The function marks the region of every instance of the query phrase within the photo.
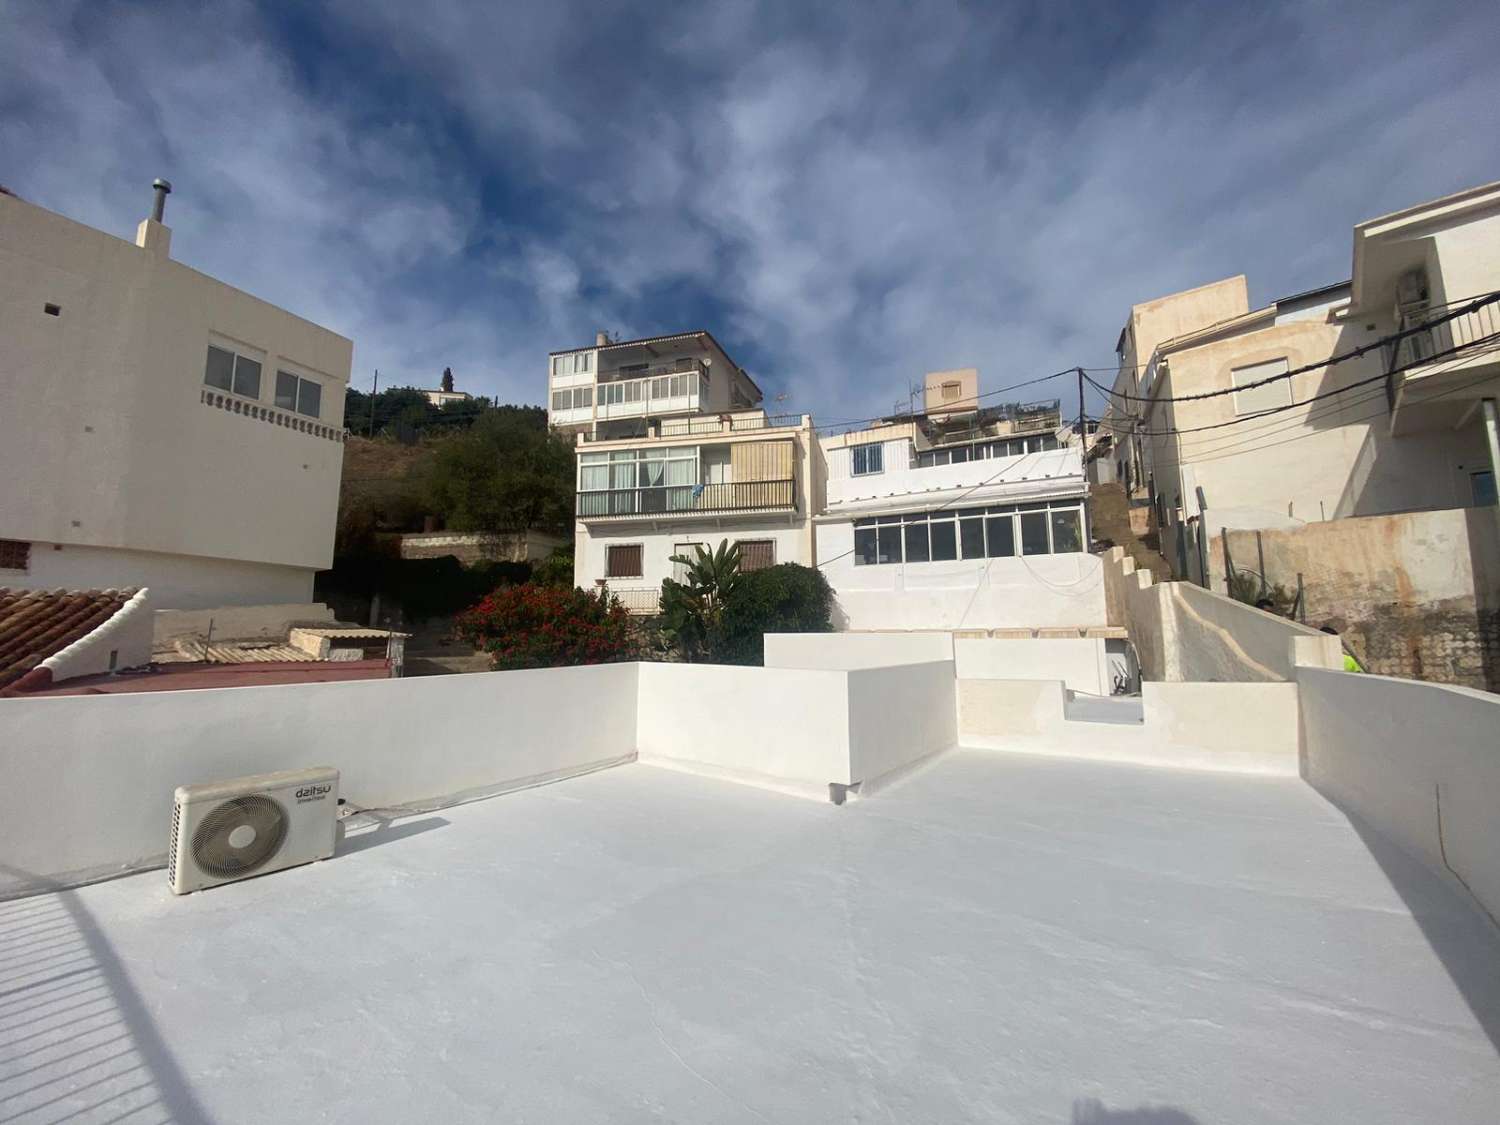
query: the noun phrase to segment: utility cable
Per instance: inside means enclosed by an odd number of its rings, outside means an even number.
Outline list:
[[[1193,427],[1174,427],[1152,430],[1133,429],[1122,432],[1129,436],[1167,436],[1208,431],[1244,424],[1253,420],[1283,413],[1363,387],[1387,380],[1394,375],[1428,365],[1445,357],[1460,356],[1468,349],[1489,345],[1500,339],[1500,333],[1447,349],[1380,374],[1352,382],[1344,386],[1278,407],[1222,422]],[[1214,396],[1249,388],[1258,384],[1248,384],[1244,387],[1213,393]],[[1324,365],[1314,365],[1301,370],[1311,370]]]
[[[1085,381],[1105,394],[1123,401],[1154,403],[1199,401],[1249,390],[1313,371],[1325,369],[1346,361],[1362,357],[1371,351],[1416,335],[1500,301],[1500,290],[1478,297],[1461,307],[1429,320],[1418,326],[1387,335],[1350,350],[1302,367],[1236,386],[1180,396],[1139,396],[1115,391],[1084,374]],[[1431,362],[1431,356],[1422,362]]]

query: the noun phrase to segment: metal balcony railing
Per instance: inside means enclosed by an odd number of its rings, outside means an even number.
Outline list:
[[[709,377],[709,367],[698,360],[686,357],[680,358],[656,364],[634,366],[599,371],[598,381],[601,383],[663,376],[677,374],[696,374],[706,381]]]
[[[725,424],[727,420],[729,432],[744,432],[780,428],[794,428],[801,425],[801,415],[786,415],[768,416],[759,414],[723,415],[717,414],[665,420],[661,423],[660,433],[662,437],[670,437],[720,433],[725,432]]]
[[[640,433],[634,435],[630,440],[651,437],[667,439],[801,427],[803,415],[778,415],[774,416],[723,414],[714,413],[662,419],[656,433],[648,432],[643,420]],[[623,437],[587,434],[581,436],[582,443],[627,440]]]
[[[1386,348],[1388,377],[1386,381],[1388,402],[1392,409],[1406,371],[1436,357],[1459,359],[1462,354],[1454,355],[1455,350],[1487,342],[1500,343],[1500,304],[1491,303],[1452,317],[1453,310],[1469,306],[1473,301],[1461,301],[1430,308],[1419,314],[1401,317],[1400,332],[1411,332]]]
[[[688,515],[701,513],[786,510],[796,508],[795,480],[777,480],[718,484],[703,484],[586,491],[577,492],[576,513],[579,518],[612,518],[647,515]]]
[[[652,616],[658,612],[661,593],[661,587],[616,586],[612,580],[605,585],[609,594],[618,599],[625,610],[635,616]]]

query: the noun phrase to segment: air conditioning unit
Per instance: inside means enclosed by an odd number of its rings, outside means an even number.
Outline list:
[[[168,861],[169,876],[173,893],[183,894],[329,857],[334,853],[338,800],[339,772],[330,767],[251,776],[217,783],[185,786],[176,789]]]
[[[1398,277],[1396,289],[1396,303],[1398,316],[1414,316],[1427,310],[1429,303],[1428,279],[1425,268],[1418,267],[1405,272]]]

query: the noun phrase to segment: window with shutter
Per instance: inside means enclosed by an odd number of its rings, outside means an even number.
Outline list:
[[[639,544],[611,545],[607,547],[606,568],[606,578],[634,577],[641,577],[643,547]]]
[[[773,540],[741,540],[736,543],[741,553],[740,570],[746,572],[766,568],[775,565],[775,545]]]

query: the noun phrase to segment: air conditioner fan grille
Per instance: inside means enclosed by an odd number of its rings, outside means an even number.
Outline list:
[[[287,835],[288,820],[286,812],[278,802],[264,795],[249,795],[224,802],[206,815],[196,828],[192,841],[193,860],[200,870],[214,877],[226,878],[251,873],[271,860],[280,849]],[[252,833],[241,832],[245,828],[251,829]]]

